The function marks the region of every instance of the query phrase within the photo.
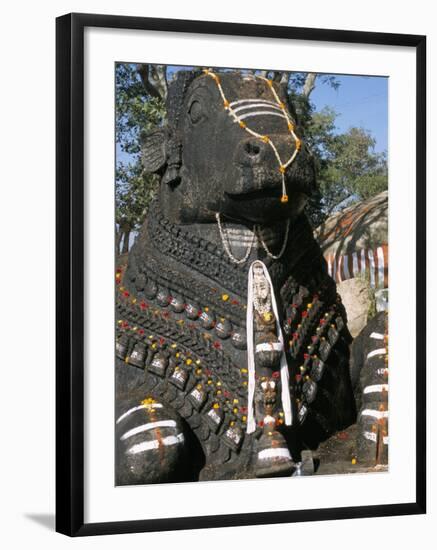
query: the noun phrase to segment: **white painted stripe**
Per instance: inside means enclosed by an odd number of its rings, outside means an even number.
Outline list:
[[[381,340],[385,339],[384,338],[384,334],[373,332],[370,334],[370,338]]]
[[[353,269],[353,276],[356,277],[359,273],[358,260],[357,253],[355,252],[354,251],[352,255]]]
[[[136,427],[124,433],[120,438],[120,440],[125,440],[130,437],[149,430],[162,427],[170,427],[175,428],[177,423],[173,420],[163,420],[161,421],[151,422]]]
[[[116,422],[117,424],[119,423],[125,418],[131,414],[139,410],[144,409],[148,409],[152,408],[154,409],[163,407],[163,405],[159,403],[148,403],[146,404],[142,404],[138,406],[134,407],[130,409],[119,417]]]
[[[254,111],[256,112],[252,112],[245,114],[244,114],[238,117],[239,120],[243,120],[252,117],[269,115],[270,116],[275,116],[280,117],[286,120],[288,120],[287,119],[282,112],[268,111]]]
[[[229,104],[232,107],[246,103],[261,103],[267,105],[271,105],[277,107],[279,106],[275,103],[268,100],[260,99],[242,99],[240,100],[234,101]]]
[[[365,438],[374,442],[376,442],[377,438],[377,437],[376,433],[370,432],[363,432],[363,434]],[[387,445],[389,441],[389,440],[388,436],[384,436],[383,439],[383,443]]]
[[[284,458],[291,459],[290,453],[288,449],[286,448],[268,448],[270,449],[265,449],[259,452],[258,453],[258,458],[261,460],[269,459],[274,458]]]
[[[338,269],[337,273],[338,282],[341,283],[342,281],[342,273],[341,275],[342,261],[343,257],[341,256],[340,256],[338,262]]]
[[[361,273],[364,277],[366,270],[365,254],[365,250],[363,248],[361,251],[360,261],[361,265]]]
[[[183,434],[179,434],[176,436],[168,436],[159,441],[160,440],[145,441],[138,444],[134,445],[127,450],[125,454],[136,454],[155,449],[159,448],[160,445],[169,446],[177,444],[183,442],[184,438]]]
[[[382,246],[377,248],[378,268],[378,287],[383,288],[384,288],[384,254]]]
[[[368,250],[369,263],[370,281],[370,286],[375,289],[375,264],[374,255],[372,250]]]
[[[271,343],[263,343],[256,345],[255,352],[264,351],[282,351],[283,349],[283,345],[279,342],[273,342]]]
[[[331,256],[329,256],[328,261],[328,273],[331,278],[332,276],[332,263]]]
[[[252,103],[254,104],[243,105],[234,109],[234,113],[238,113],[239,111],[246,110],[259,107],[268,107],[281,112],[282,114],[282,110],[277,105],[273,104],[257,103]]]
[[[379,348],[372,351],[367,355],[367,359],[369,359],[375,356],[381,355],[385,355],[386,353],[386,349],[384,348]]]
[[[348,261],[349,263],[348,255],[345,255],[343,258],[343,269],[344,275],[346,280],[351,278],[351,276],[349,270],[349,266]]]
[[[361,413],[362,416],[370,416],[377,419],[388,418],[389,412],[387,411],[382,411],[370,409],[364,409]]]
[[[364,388],[363,392],[364,394],[380,392],[387,392],[389,387],[388,384],[378,384],[376,385],[371,385]]]

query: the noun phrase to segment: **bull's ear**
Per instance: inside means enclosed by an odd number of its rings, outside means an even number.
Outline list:
[[[149,133],[142,138],[142,161],[145,172],[157,172],[165,166],[167,159],[167,133],[165,129],[158,129]]]
[[[167,142],[167,166],[162,178],[162,182],[171,186],[177,186],[180,182],[180,170],[182,163],[182,144],[177,134],[173,133]]]

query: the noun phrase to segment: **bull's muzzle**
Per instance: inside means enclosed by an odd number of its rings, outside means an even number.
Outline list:
[[[278,169],[278,161],[271,146],[267,143],[258,138],[251,137],[246,139],[241,140],[237,148],[235,160],[238,164],[247,166],[264,164],[266,172]],[[281,134],[272,136],[271,138],[281,156],[281,153],[284,157],[291,156],[295,149],[295,145],[288,135]]]

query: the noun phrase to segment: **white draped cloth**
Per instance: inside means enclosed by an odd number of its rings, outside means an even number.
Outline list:
[[[254,266],[262,267],[266,279],[269,285],[272,307],[275,318],[278,338],[282,351],[280,360],[281,390],[281,396],[283,412],[286,425],[292,425],[292,412],[289,385],[289,372],[285,352],[285,345],[279,319],[277,305],[274,291],[271,279],[266,265],[261,260],[255,260],[250,266],[248,276],[247,310],[246,315],[247,345],[248,371],[249,378],[248,385],[248,403],[247,426],[247,433],[253,433],[256,428],[254,405],[255,383],[255,364],[254,341],[254,332],[253,328],[254,320],[253,270]]]

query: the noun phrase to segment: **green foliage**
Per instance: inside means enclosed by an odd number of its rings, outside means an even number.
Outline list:
[[[313,113],[306,128],[306,139],[315,157],[317,169],[318,193],[311,201],[308,208],[308,212],[314,226],[319,225],[333,212],[354,202],[367,199],[387,189],[388,179],[386,154],[374,152],[375,141],[369,132],[362,128],[351,128],[344,134],[336,134],[335,123],[336,113],[330,109],[325,109],[318,113]]]
[[[165,115],[165,108],[164,101],[160,98],[152,97],[148,95],[140,78],[135,65],[131,64],[120,64],[116,65],[116,141],[124,152],[132,154],[138,154],[140,150],[141,137],[142,133],[149,131],[157,126],[161,125]]]
[[[127,250],[130,232],[139,229],[146,213],[148,205],[156,192],[158,181],[157,177],[143,172],[141,161],[141,139],[143,134],[162,124],[165,114],[165,107],[164,102],[161,98],[149,97],[139,76],[135,65],[129,64],[116,64],[116,144],[123,160],[118,162],[116,168],[116,216],[117,232],[124,234],[125,241],[123,249]],[[120,235],[116,245],[119,246]]]
[[[139,162],[123,164],[119,162],[116,172],[116,221],[123,230],[130,230],[137,229],[141,224],[143,220],[149,204],[156,192],[158,184],[158,177],[154,175],[144,175],[142,169],[140,160]]]
[[[351,202],[366,199],[386,189],[388,181],[387,174],[387,166],[385,154],[374,153],[374,141],[369,132],[361,128],[350,128],[346,133],[335,136],[329,146],[329,161],[325,162],[319,174],[319,187],[322,197],[322,208],[327,216],[346,202]]]

